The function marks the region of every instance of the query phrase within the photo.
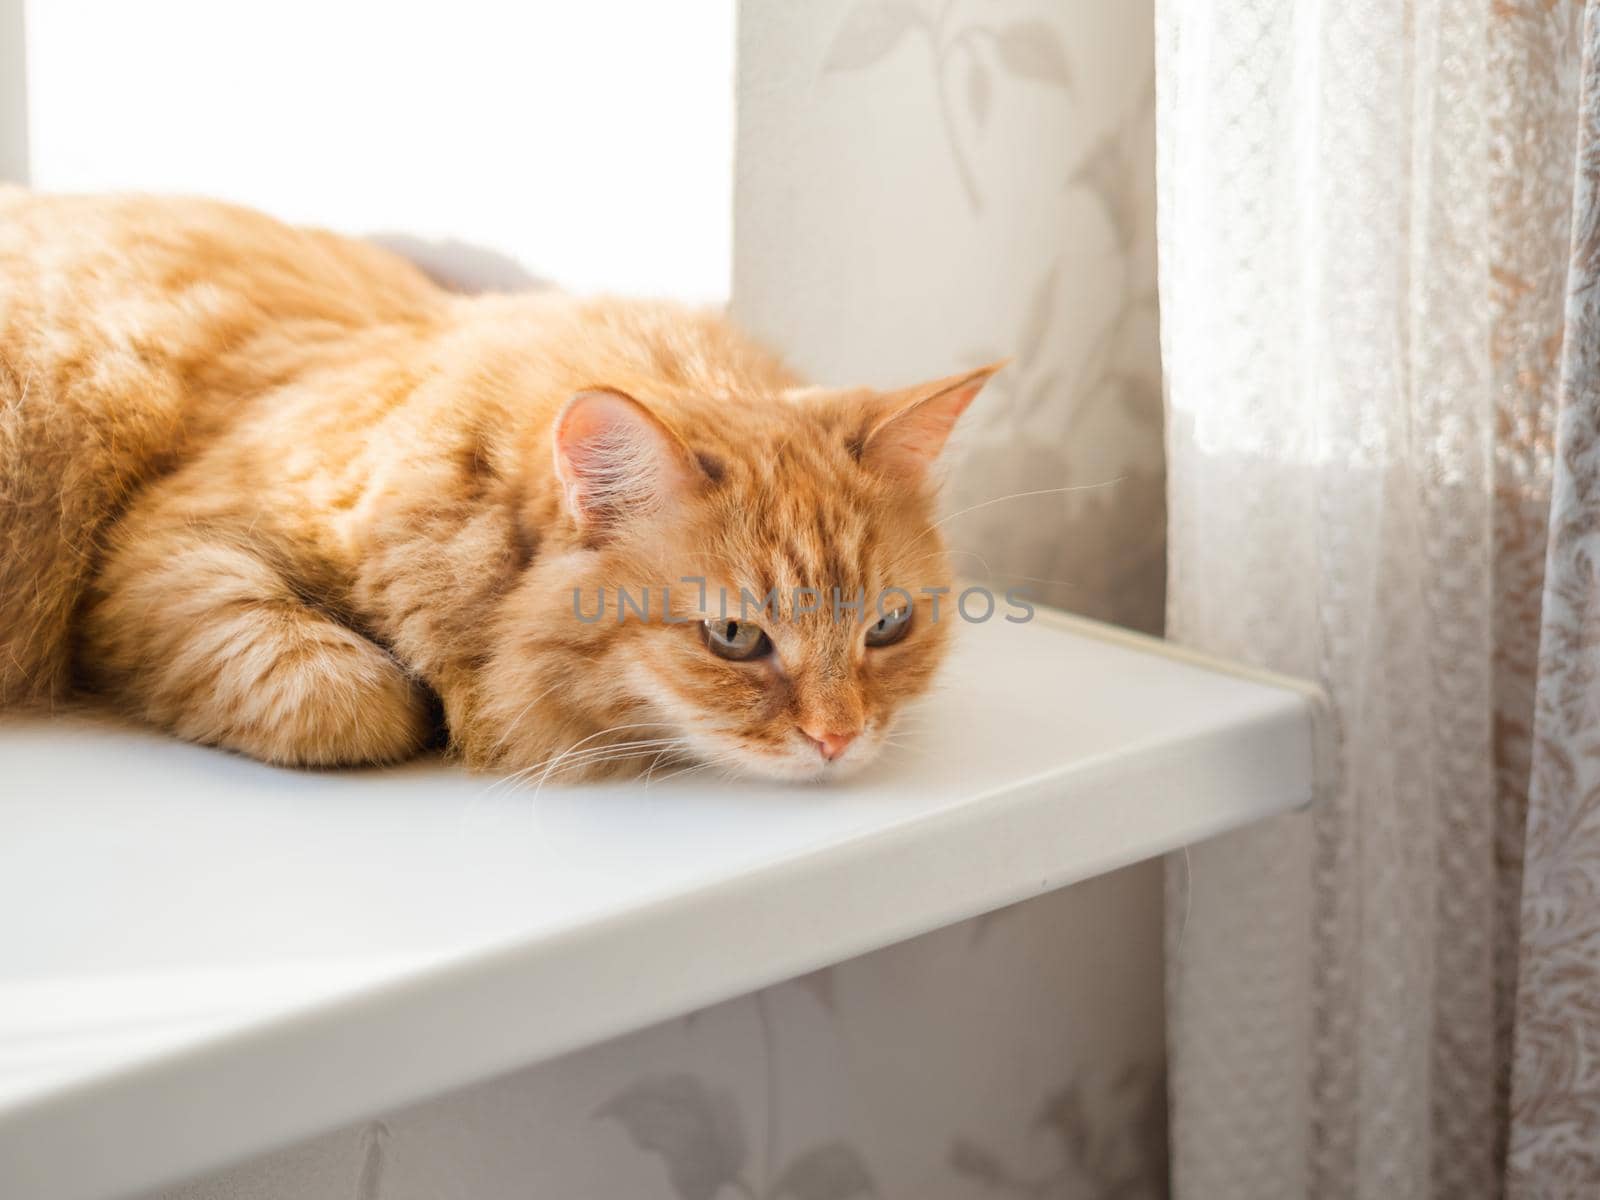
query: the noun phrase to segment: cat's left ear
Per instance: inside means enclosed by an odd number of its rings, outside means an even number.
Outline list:
[[[698,476],[690,454],[679,439],[638,401],[616,390],[593,390],[576,393],[556,416],[552,436],[555,471],[563,487],[563,501],[568,512],[585,532],[598,533],[626,519],[654,514],[688,492]]]
[[[1002,360],[985,367],[878,396],[876,405],[877,411],[861,442],[861,462],[887,476],[912,479],[920,478],[939,457],[957,421],[988,380],[1010,360]]]

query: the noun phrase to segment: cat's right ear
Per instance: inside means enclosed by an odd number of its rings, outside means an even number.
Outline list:
[[[669,506],[692,486],[697,474],[684,444],[642,405],[625,394],[610,389],[579,392],[566,403],[555,420],[552,436],[555,472],[563,487],[563,502],[569,514],[586,533],[597,534],[627,519],[649,516]]]
[[[978,369],[878,397],[880,409],[861,441],[860,460],[888,477],[921,479],[941,453],[957,421],[988,380],[1009,361],[1003,360]]]

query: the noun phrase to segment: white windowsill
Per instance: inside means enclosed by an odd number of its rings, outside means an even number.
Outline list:
[[[704,772],[658,783],[509,791],[435,763],[382,772],[293,774],[140,732],[59,719],[0,722],[0,1195],[59,1200],[132,1194],[706,1005],[1310,802],[1324,708],[1315,688],[1210,662],[1169,646],[1042,610],[1033,624],[964,626],[942,687],[913,720],[914,732],[862,777],[830,789],[709,782]]]

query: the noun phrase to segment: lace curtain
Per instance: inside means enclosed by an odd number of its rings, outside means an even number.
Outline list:
[[[1539,0],[1283,3],[1278,0],[1165,0],[1158,4],[1158,209],[1169,460],[1169,634],[1183,642],[1323,680],[1337,707],[1338,747],[1329,789],[1310,813],[1204,845],[1169,871],[1169,1030],[1175,1190],[1179,1198],[1578,1196],[1600,1191],[1600,408],[1600,5]]]

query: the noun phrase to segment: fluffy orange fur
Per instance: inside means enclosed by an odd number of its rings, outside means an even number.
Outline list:
[[[931,589],[950,585],[928,466],[989,370],[898,392],[811,390],[716,316],[671,305],[539,293],[466,297],[441,290],[403,259],[363,242],[297,228],[222,203],[142,197],[51,197],[0,189],[0,706],[51,706],[82,690],[182,736],[285,765],[388,763],[414,754],[439,732],[471,767],[579,776],[684,758],[787,779],[823,777],[869,760],[903,704],[926,689],[945,649],[950,620],[933,620]],[[780,605],[758,616],[772,652],[745,662],[712,654],[703,622],[718,620],[719,592],[767,597],[776,586]],[[795,587],[871,596],[893,586],[915,598],[909,634],[893,645],[867,646],[863,633],[879,615],[796,604]],[[619,587],[650,598],[650,614],[617,613]]]

